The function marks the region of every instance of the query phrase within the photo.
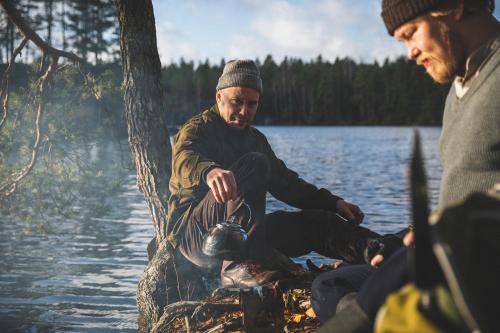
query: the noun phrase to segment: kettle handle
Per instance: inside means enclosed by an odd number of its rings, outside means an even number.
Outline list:
[[[252,219],[252,211],[250,206],[243,200],[242,203],[244,205],[247,207],[249,214],[249,218],[247,224],[248,225]],[[232,214],[228,219],[228,222],[236,224],[236,217],[233,212],[233,216]]]

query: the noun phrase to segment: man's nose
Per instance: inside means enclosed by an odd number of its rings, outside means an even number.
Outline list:
[[[248,115],[248,107],[246,103],[242,103],[244,104],[242,105],[239,113],[244,116]]]
[[[414,60],[419,56],[420,52],[418,48],[414,47],[409,45],[408,47],[407,45],[407,51],[408,51],[407,55],[408,59],[413,60]]]

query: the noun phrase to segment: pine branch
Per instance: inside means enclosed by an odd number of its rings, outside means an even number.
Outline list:
[[[44,41],[30,26],[15,7],[11,0],[0,0],[0,5],[6,13],[11,21],[19,30],[24,37],[22,42],[19,47],[15,50],[8,68],[4,74],[1,87],[0,97],[2,97],[4,102],[4,113],[0,124],[0,128],[4,124],[8,111],[8,88],[10,73],[15,59],[29,39],[38,47],[42,53],[42,62],[40,70],[42,70],[46,58],[51,59],[48,67],[38,80],[40,99],[37,108],[35,119],[35,134],[34,143],[32,149],[31,158],[24,167],[10,175],[7,179],[0,183],[0,197],[7,197],[13,194],[16,190],[18,185],[32,170],[37,162],[40,144],[42,137],[42,122],[48,94],[47,89],[57,68],[59,58],[66,58],[79,65],[85,64],[84,60],[72,53],[57,49]]]
[[[44,74],[40,79],[40,101],[38,105],[35,120],[35,140],[32,149],[31,159],[26,165],[9,177],[5,181],[0,184],[0,196],[8,197],[14,193],[17,188],[17,186],[31,171],[34,167],[37,161],[40,144],[42,136],[42,118],[45,108],[47,94],[46,90],[55,70],[57,67],[58,57],[53,57],[51,62]]]

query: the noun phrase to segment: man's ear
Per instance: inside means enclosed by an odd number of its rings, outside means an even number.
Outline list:
[[[220,90],[216,90],[216,102],[219,103],[220,103],[221,99],[221,92]]]

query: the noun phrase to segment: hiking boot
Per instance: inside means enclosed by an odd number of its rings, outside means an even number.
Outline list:
[[[286,274],[278,270],[265,269],[264,266],[253,260],[247,260],[245,261],[224,261],[221,272],[221,286],[227,288],[251,288],[259,286],[282,279],[284,278]]]
[[[373,332],[373,325],[363,310],[355,300],[348,303],[342,310],[338,311],[336,315],[324,323],[316,333],[366,333]]]
[[[344,310],[345,308],[349,307],[352,302],[356,302],[357,292],[349,292],[341,298],[337,304],[336,309],[336,313],[337,313]]]

